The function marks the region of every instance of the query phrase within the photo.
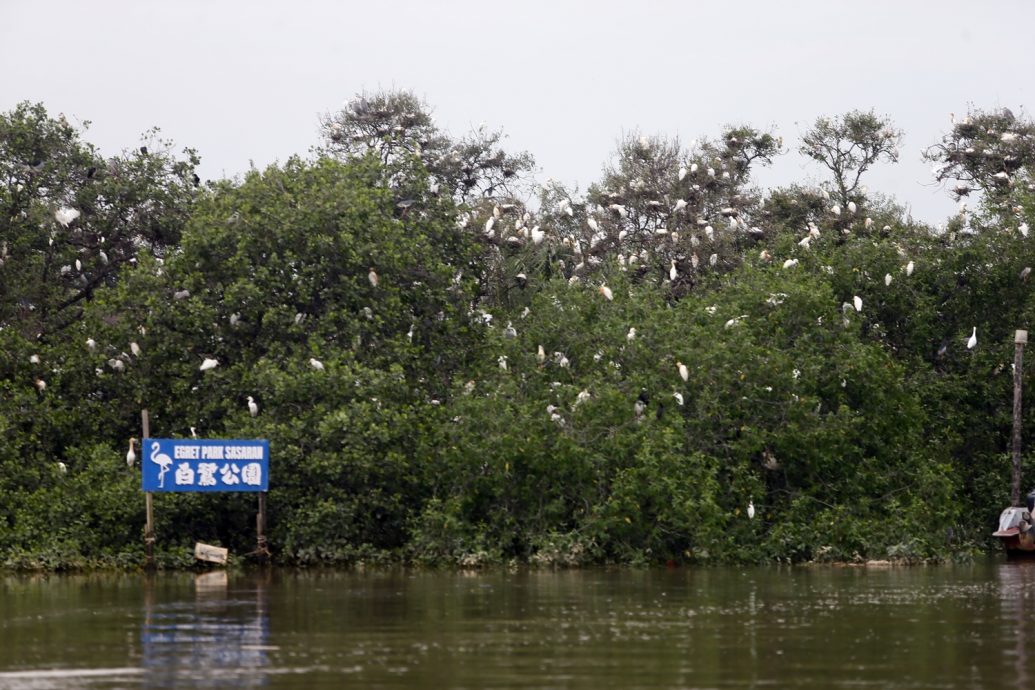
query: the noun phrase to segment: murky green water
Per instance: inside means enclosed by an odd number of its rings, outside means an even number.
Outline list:
[[[1035,624],[1035,564],[990,562],[964,566],[873,569],[809,568],[541,571],[479,574],[403,573],[276,573],[140,576],[0,577],[0,689],[148,687],[393,688],[579,687],[590,688],[718,688],[783,687],[1020,688],[1035,680],[1035,641],[1026,641],[1022,630]]]

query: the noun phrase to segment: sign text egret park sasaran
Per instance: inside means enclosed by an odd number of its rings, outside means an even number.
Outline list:
[[[268,490],[269,472],[269,442],[265,440],[162,439],[144,439],[142,446],[142,487],[145,492],[264,492]]]

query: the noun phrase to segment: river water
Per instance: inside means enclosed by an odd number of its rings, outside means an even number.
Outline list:
[[[1024,628],[1035,621],[1035,564],[989,561],[957,566],[868,568],[802,567],[480,572],[310,572],[288,571],[160,575],[0,576],[0,690],[66,688],[529,688],[1023,688],[1035,681],[1035,642],[1026,642]]]

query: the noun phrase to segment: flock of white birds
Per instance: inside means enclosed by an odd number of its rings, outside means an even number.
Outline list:
[[[482,227],[486,238],[517,246],[529,240],[536,247],[549,239],[548,233],[538,225],[528,226],[532,217],[525,212],[514,225],[514,234],[505,238],[500,221],[513,205],[496,205]],[[80,217],[80,211],[62,206],[53,214],[56,222],[66,229]],[[585,219],[592,245],[606,237],[601,224],[593,214],[588,214]],[[820,228],[810,221],[805,235],[797,244],[804,251],[811,250],[811,243],[820,237]],[[857,204],[850,200],[843,209],[838,203],[831,203],[827,209],[834,218],[840,218],[843,212],[850,216],[858,212]],[[132,357],[123,353],[106,361],[113,371],[122,372]],[[575,215],[571,200],[562,199],[555,210],[559,215],[571,218]],[[629,208],[614,202],[605,209],[622,220],[629,216]],[[199,367],[200,372],[209,372],[221,366],[219,360],[213,357],[204,357]],[[842,311],[863,312],[863,299],[855,294],[851,303],[842,304]],[[680,182],[688,175],[696,175],[701,171],[697,162],[679,168],[678,175]],[[681,276],[676,259],[670,259],[667,278],[674,284]],[[595,290],[607,301],[613,301],[615,296],[611,288],[602,282]],[[671,214],[684,214],[689,206],[685,199],[677,199],[671,207]],[[581,258],[582,250],[579,242],[565,237],[561,242],[575,251],[576,258]],[[381,278],[372,266],[367,275],[371,287],[379,288]],[[259,415],[259,407],[252,396],[247,396],[247,410],[252,417]],[[676,370],[682,381],[687,383],[689,374],[686,364],[676,361]],[[716,241],[716,232],[712,225],[704,223],[704,241]],[[619,265],[623,268],[635,265],[638,256],[618,256]],[[799,266],[799,257],[789,257],[781,263],[783,269],[789,270]],[[131,467],[137,458],[134,451],[135,439],[131,439],[126,461]],[[138,343],[131,342],[128,347],[133,358],[141,358],[142,350]],[[563,420],[556,406],[550,405],[547,410],[553,420],[563,424]],[[915,269],[914,261],[908,260],[901,268],[906,277],[912,276]],[[324,363],[311,357],[307,363],[314,371],[325,371]],[[661,238],[678,239],[677,233],[661,228],[655,233]],[[472,219],[469,213],[458,216],[457,225],[464,229]],[[968,350],[977,346],[977,327],[966,341]],[[182,300],[191,297],[188,289],[174,291],[173,299]],[[634,414],[639,418],[646,404],[641,397],[634,405]],[[764,248],[759,254],[759,259],[767,264],[775,258]],[[590,390],[583,390],[577,397],[575,405],[580,404],[591,397]],[[579,282],[579,271],[585,263],[576,266],[569,282],[573,285]],[[35,385],[42,394],[48,384],[40,377],[35,377]],[[507,355],[499,355],[498,364],[501,370],[508,370]],[[696,270],[701,262],[695,251],[690,258],[691,266]],[[723,213],[729,217],[731,229],[737,229],[736,213]],[[86,347],[94,352],[99,344],[92,338],[87,338]],[[541,364],[545,359],[546,353],[540,344],[536,358]],[[712,267],[718,262],[718,253],[711,253],[707,260]],[[743,316],[728,320],[725,325],[728,329],[740,322]],[[637,329],[631,326],[626,338],[631,341],[637,337]],[[684,403],[683,395],[677,391],[672,396],[681,407]],[[505,333],[510,337],[516,337],[516,330],[510,322]],[[711,179],[718,174],[714,168],[708,167],[703,172]],[[555,359],[563,366],[567,359],[562,353],[554,353]],[[701,240],[694,234],[690,242],[695,249],[701,245]],[[889,273],[884,276],[884,286],[892,285],[893,276]],[[69,275],[73,270],[71,265],[62,267],[61,275]],[[29,358],[33,365],[41,365],[39,356],[35,354]],[[873,220],[867,216],[862,222],[866,229],[872,226]],[[749,518],[754,516],[754,504],[749,502],[747,512]],[[528,280],[522,272],[516,278],[523,286]],[[231,325],[236,325],[240,317],[236,313],[230,317]],[[621,230],[617,238],[620,244],[625,239],[626,230]],[[77,258],[74,269],[82,273],[82,263]],[[658,202],[653,205],[664,212],[668,207]],[[1031,269],[1027,267],[1020,277],[1025,280]],[[108,263],[102,250],[99,257],[101,263]],[[822,191],[825,201],[830,201],[829,193]],[[491,315],[485,314],[485,323],[491,323]],[[1025,224],[1020,230],[1027,236],[1027,228]],[[750,232],[762,233],[756,228],[749,228]],[[723,171],[722,176],[729,178],[729,172]]]

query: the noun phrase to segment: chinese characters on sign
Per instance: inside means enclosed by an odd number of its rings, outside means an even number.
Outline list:
[[[259,440],[159,439],[143,439],[142,478],[143,490],[147,492],[184,492],[215,491],[256,492],[268,490],[269,455],[269,441]]]

